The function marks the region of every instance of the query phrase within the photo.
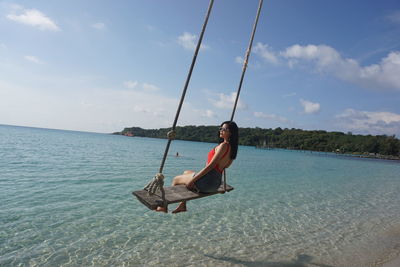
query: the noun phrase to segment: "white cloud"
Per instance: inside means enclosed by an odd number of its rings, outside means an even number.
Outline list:
[[[137,81],[129,81],[131,80],[123,82],[123,86],[129,89],[140,89],[144,91],[151,92],[159,91],[161,89],[155,85],[149,83],[143,82],[145,83],[140,83]]]
[[[304,110],[304,113],[309,114],[315,114],[319,112],[320,110],[320,104],[318,103],[313,103],[313,102],[301,99],[300,98],[300,102]]]
[[[106,26],[105,24],[101,22],[98,22],[91,25],[91,26],[96,29],[99,30],[103,30],[107,27]]]
[[[73,85],[69,84],[59,90],[50,90],[45,88],[32,86],[22,86],[17,84],[0,81],[0,120],[3,124],[20,125],[49,128],[102,132],[110,132],[119,131],[126,127],[137,126],[145,128],[169,127],[172,123],[178,103],[177,99],[159,94],[155,94],[144,91],[130,90],[119,90],[112,88],[94,88],[82,87],[79,82]],[[202,116],[189,108],[181,114],[194,124],[205,119]]]
[[[197,36],[193,34],[186,32],[183,33],[183,34],[178,37],[178,44],[180,44],[184,49],[194,51],[196,47],[197,43]],[[201,44],[200,49],[207,49],[210,48],[206,45]]]
[[[235,62],[241,64],[243,64],[244,60],[242,57],[238,56],[235,58]]]
[[[390,135],[395,134],[400,135],[400,114],[388,112],[379,111],[375,112],[367,111],[360,111],[352,109],[346,109],[344,112],[336,116],[337,124],[342,127],[346,131],[351,131],[368,134],[385,134]]]
[[[258,118],[263,118],[265,119],[272,120],[280,122],[287,123],[289,120],[287,118],[280,116],[279,116],[275,114],[268,114],[261,112],[254,112],[253,115]]]
[[[164,113],[165,115],[165,109],[161,107],[161,106],[157,108],[151,107],[145,104],[138,104],[134,106],[134,111],[138,113],[145,113],[146,115],[150,115],[150,117],[158,117],[163,116]]]
[[[142,86],[143,89],[147,91],[152,91],[152,92],[160,90],[160,88],[152,84],[147,83],[143,83]]]
[[[182,122],[187,125],[196,125],[205,124],[207,125],[215,123],[220,123],[216,120],[218,117],[217,113],[212,110],[208,109],[199,109],[195,107],[195,105],[189,102],[184,102],[181,114],[179,120],[182,124]],[[200,117],[201,121],[193,121],[191,118],[190,114],[196,114],[200,115]]]
[[[85,82],[88,77],[72,79],[68,76],[65,83],[55,79],[60,84],[56,88],[33,84],[25,85],[0,80],[0,122],[4,124],[85,131],[109,133],[121,130],[125,127],[136,126],[146,128],[153,128],[170,127],[174,119],[179,99],[161,94],[148,91],[142,89],[142,83],[138,82],[137,87],[142,90],[119,90],[118,84],[114,88],[92,87]],[[221,122],[216,111],[185,101],[177,125],[216,125]]]
[[[236,58],[235,56],[235,62],[239,64],[243,65],[244,61],[244,60],[241,56],[237,56]],[[254,64],[253,65],[251,61],[249,62],[248,63],[248,67],[258,68],[260,66],[258,62],[257,62]]]
[[[208,109],[203,113],[205,117],[212,118],[213,118],[217,117],[214,111]]]
[[[324,45],[306,45],[308,46],[293,45],[280,54],[289,60],[289,66],[294,66],[301,63],[311,62],[317,71],[333,75],[342,80],[357,84],[363,87],[374,88],[381,88],[400,89],[400,51],[391,52],[377,64],[373,64],[369,66],[361,67],[357,61],[353,59],[343,58],[334,48]]]
[[[44,64],[44,62],[43,62],[36,57],[34,56],[30,56],[26,55],[28,56],[24,56],[25,59],[31,62],[38,64]]]
[[[396,24],[400,24],[400,10],[396,10],[394,11],[390,14],[386,16],[386,20],[387,19],[391,22]]]
[[[179,36],[178,39],[178,43],[186,49],[189,50],[194,50],[196,46],[195,39],[196,41],[196,35],[193,35],[189,33],[186,32],[182,34],[184,35]]]
[[[297,95],[295,92],[291,92],[293,93],[290,93],[282,95],[283,98],[292,97],[293,97]]]
[[[15,14],[11,14],[7,15],[7,18],[13,21],[24,24],[36,27],[40,29],[41,30],[60,31],[60,29],[53,20],[52,20],[44,14],[38,10],[34,9],[24,9],[21,14],[17,15]],[[18,10],[20,9],[19,7]]]
[[[277,55],[269,48],[267,44],[265,44],[265,45],[260,42],[259,41],[253,49],[254,53],[258,55],[264,59],[265,61],[275,64],[279,63]]]
[[[209,100],[215,107],[223,109],[232,109],[234,105],[237,93],[236,92],[232,92],[230,95],[226,95],[222,93],[219,93],[218,96],[218,100],[213,99],[209,99]],[[247,107],[247,105],[242,102],[239,97],[239,99],[237,104],[237,108],[240,109],[246,109]]]
[[[136,81],[126,81],[123,83],[124,87],[131,89],[134,89],[138,84],[138,82]]]

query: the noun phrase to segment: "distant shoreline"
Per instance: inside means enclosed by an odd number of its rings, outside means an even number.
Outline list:
[[[299,152],[310,153],[315,153],[324,154],[341,157],[361,158],[368,159],[372,159],[387,160],[396,161],[400,160],[400,157],[393,156],[387,155],[378,155],[362,153],[351,153],[353,154],[347,153],[327,152],[326,151],[306,150],[301,150],[290,148],[276,148],[264,147],[256,146],[257,149],[276,150],[281,150],[279,149],[286,150],[290,150]]]
[[[354,157],[373,158],[388,160],[400,160],[400,140],[394,135],[368,135],[354,134],[350,132],[346,133],[334,131],[330,132],[322,130],[306,130],[291,128],[287,128],[283,129],[279,127],[275,129],[265,129],[257,127],[253,128],[248,128],[239,127],[240,134],[239,145],[252,146],[263,148],[273,148],[323,152],[331,152],[344,155],[350,155]],[[175,129],[176,139],[189,141],[212,142],[218,142],[218,132],[219,126],[214,125],[202,126],[177,126]],[[122,131],[113,133],[119,135],[156,138],[167,138],[167,133],[171,131],[171,128],[150,129],[145,129],[138,127],[126,127]]]
[[[372,154],[353,152],[355,153],[340,153],[332,151],[332,152],[325,151],[309,150],[305,150],[290,148],[283,148],[269,147],[249,145],[243,145],[241,146],[255,147],[256,149],[273,150],[283,150],[300,152],[305,153],[313,153],[324,154],[332,156],[352,158],[370,159],[375,160],[400,161],[400,157],[393,156],[389,155]],[[157,139],[161,139],[163,140],[168,138],[157,137],[141,136],[128,135],[126,134],[121,134],[121,132],[116,132],[111,135],[120,135],[128,137],[150,138]],[[211,142],[205,141],[194,140],[176,139],[181,141],[200,142],[209,143]]]

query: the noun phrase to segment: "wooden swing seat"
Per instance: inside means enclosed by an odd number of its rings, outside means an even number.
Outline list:
[[[185,185],[181,185],[166,187],[164,187],[165,193],[165,198],[168,204],[176,203],[205,197],[220,193],[222,194],[225,193],[224,189],[224,185],[222,184],[217,192],[209,193],[198,193],[188,190]],[[136,196],[140,202],[149,208],[149,209],[154,210],[159,206],[163,205],[161,194],[159,190],[153,195],[149,195],[147,190],[138,190],[131,193]],[[234,188],[226,183],[226,192],[232,191]]]

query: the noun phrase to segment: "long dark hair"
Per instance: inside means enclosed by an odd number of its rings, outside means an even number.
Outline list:
[[[220,126],[222,127],[225,123],[226,125],[227,123],[230,134],[229,143],[231,147],[231,151],[230,156],[231,159],[236,159],[238,148],[239,134],[239,130],[237,124],[233,121],[224,121]],[[219,143],[221,143],[225,140],[223,138],[219,138]]]

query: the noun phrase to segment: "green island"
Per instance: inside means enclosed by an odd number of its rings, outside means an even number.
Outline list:
[[[332,152],[344,155],[383,159],[400,160],[400,140],[395,137],[395,135],[390,136],[384,135],[363,135],[339,132],[329,132],[322,130],[282,129],[279,127],[275,129],[266,129],[255,127],[257,128],[240,128],[240,145],[253,146],[260,148],[272,149],[277,148],[295,150],[302,150],[324,152]],[[216,142],[218,139],[218,130],[219,126],[178,126],[176,129],[176,140],[180,140],[206,142]],[[118,135],[167,139],[167,132],[172,128],[149,129],[145,129],[138,127],[124,128],[124,131],[112,133]]]

